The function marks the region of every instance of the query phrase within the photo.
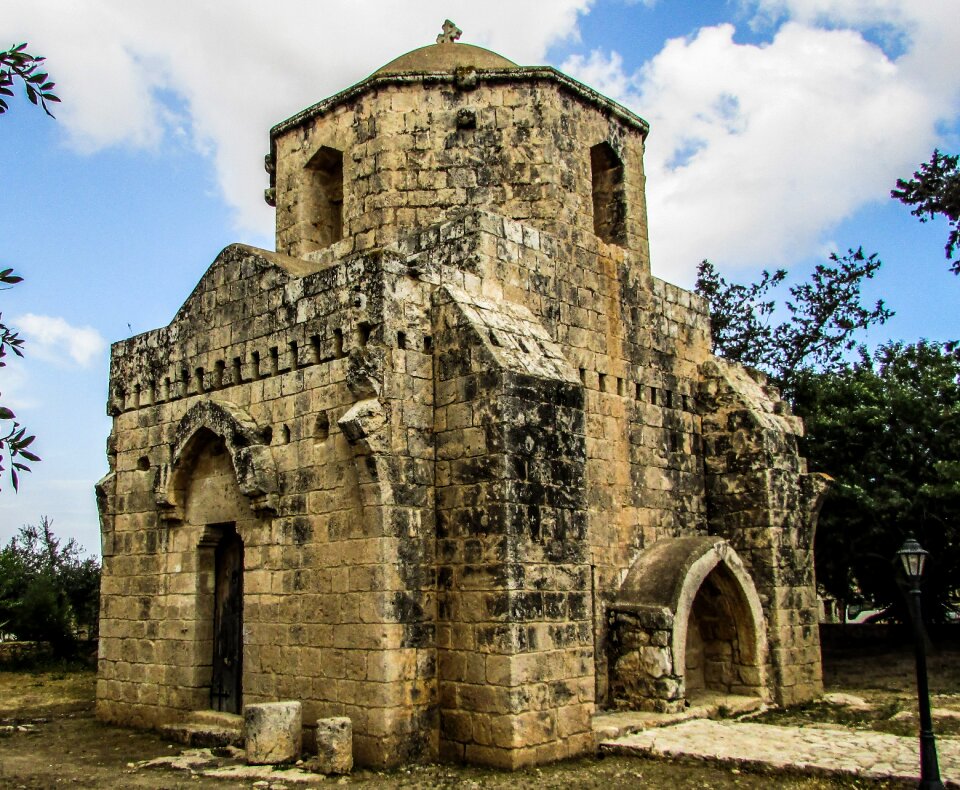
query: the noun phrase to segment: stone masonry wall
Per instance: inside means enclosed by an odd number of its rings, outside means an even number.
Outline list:
[[[707,309],[700,298],[650,276],[642,157],[646,122],[551,68],[506,68],[399,74],[380,73],[274,127],[269,159],[279,255],[236,245],[223,251],[169,326],[114,345],[111,360],[109,472],[97,489],[103,524],[104,581],[98,709],[104,719],[157,726],[209,705],[213,545],[229,523],[244,541],[244,700],[298,699],[308,722],[323,716],[350,716],[359,764],[386,765],[441,756],[514,767],[589,750],[593,707],[611,703],[608,608],[631,568],[657,541],[712,532],[727,537],[757,579],[769,631],[771,677],[779,701],[806,699],[819,689],[810,551],[819,487],[796,454],[797,425],[744,370],[711,361]],[[611,656],[615,662],[644,653],[639,643]]]
[[[277,250],[302,258],[319,247],[312,240],[312,217],[306,210],[312,174],[308,165],[323,145],[344,152],[343,239],[337,246],[339,255],[394,243],[410,228],[424,228],[461,211],[484,208],[549,232],[564,242],[575,232],[594,233],[590,148],[605,140],[624,163],[624,246],[637,254],[640,265],[649,271],[642,157],[644,128],[638,118],[632,125],[598,112],[592,102],[568,87],[557,90],[557,73],[547,69],[521,73],[480,71],[471,85],[435,78],[378,78],[362,90],[329,100],[298,125],[274,133]]]
[[[438,224],[402,240],[400,247],[410,266],[479,297],[513,302],[530,308],[582,380],[585,398],[587,515],[594,590],[599,595],[594,607],[595,645],[605,645],[607,630],[603,607],[613,599],[628,569],[642,550],[660,538],[707,531],[697,392],[700,362],[709,356],[708,321],[702,301],[688,292],[641,273],[634,256],[613,245],[602,244],[593,233],[575,233],[566,245],[550,235],[497,215],[479,212]],[[596,650],[598,703],[607,702],[605,650]]]
[[[822,475],[807,474],[805,461],[797,452],[796,437],[802,434],[802,422],[792,415],[763,376],[718,359],[703,365],[704,432],[706,480],[711,503],[710,532],[726,537],[745,561],[760,594],[767,625],[769,674],[775,702],[786,705],[806,701],[822,694],[817,602],[812,551],[817,512],[828,483]]]
[[[585,460],[582,384],[547,334],[523,308],[474,297],[449,285],[438,292],[437,470],[441,756],[513,768],[577,755],[592,747],[593,653],[583,470]]]
[[[110,442],[112,471],[102,483],[104,576],[98,709],[102,718],[154,726],[176,719],[185,711],[209,707],[209,624],[197,597],[210,594],[210,570],[202,571],[202,523],[235,520],[245,544],[245,593],[244,698],[251,703],[291,697],[304,701],[305,719],[348,714],[354,722],[358,758],[373,765],[436,753],[433,612],[432,444],[432,375],[429,354],[423,354],[425,307],[389,277],[389,266],[378,258],[348,261],[298,279],[300,261],[235,246],[222,254],[170,326],[113,346],[111,408],[115,416]],[[229,402],[255,426],[242,442],[266,447],[276,471],[275,492],[262,491],[259,511],[251,513],[251,498],[234,509],[205,493],[196,459],[185,452],[180,476],[172,465],[178,427],[196,404]],[[378,402],[383,424],[339,420],[364,399]],[[409,334],[407,349],[384,349],[385,312]],[[382,478],[368,472],[390,454]],[[180,490],[175,480],[194,475],[190,488]],[[405,297],[400,310],[392,300]]]

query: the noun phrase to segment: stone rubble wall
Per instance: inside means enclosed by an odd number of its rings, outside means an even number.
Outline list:
[[[608,659],[610,668],[612,708],[628,710],[648,710],[663,713],[680,712],[684,707],[684,668],[675,668],[671,647],[674,624],[674,618],[664,609],[639,608],[631,612],[622,607],[609,612],[610,655]]]

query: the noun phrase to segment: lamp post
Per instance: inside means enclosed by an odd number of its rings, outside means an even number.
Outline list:
[[[920,725],[920,789],[943,790],[944,786],[940,778],[935,740],[932,727],[925,650],[925,638],[922,625],[920,594],[920,584],[928,554],[910,534],[897,553],[910,586],[908,599],[914,634]]]

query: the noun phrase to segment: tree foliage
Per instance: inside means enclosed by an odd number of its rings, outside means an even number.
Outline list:
[[[61,101],[52,91],[55,85],[40,67],[46,58],[26,52],[27,43],[22,43],[0,53],[0,115],[8,110],[6,98],[14,95],[13,88],[17,80],[22,81],[28,101],[39,106],[52,118],[47,102]],[[25,461],[36,462],[41,459],[28,449],[35,439],[16,419],[16,415],[10,408],[0,405],[0,474],[8,468],[13,489],[18,490],[20,474],[30,470]],[[22,358],[23,340],[17,332],[3,323],[0,312],[0,368],[6,365],[4,358],[9,351]],[[0,269],[0,291],[22,281],[21,277],[15,274],[12,268]]]
[[[957,608],[960,589],[960,355],[954,345],[922,341],[912,344],[892,343],[881,347],[871,356],[862,351],[860,361],[839,370],[824,373],[806,372],[794,382],[794,409],[805,420],[806,436],[801,445],[812,469],[830,474],[835,481],[826,498],[819,519],[815,545],[817,579],[829,593],[843,601],[864,600],[883,607],[902,608],[891,561],[907,534],[912,532],[931,556],[923,583],[924,613],[942,621],[948,611]]]
[[[864,280],[872,278],[882,265],[876,254],[866,256],[860,247],[842,256],[830,254],[831,265],[818,265],[808,281],[790,286],[782,310],[785,320],[776,323],[777,304],[773,294],[786,278],[785,270],[763,271],[759,281],[748,286],[728,282],[707,259],[700,264],[695,289],[709,303],[712,326],[712,349],[716,354],[764,371],[789,395],[798,374],[807,369],[836,370],[841,366],[845,353],[856,347],[856,332],[875,324],[882,324],[894,314],[879,300],[872,308],[862,304],[860,294]]]
[[[895,188],[890,195],[907,205],[914,206],[911,213],[925,223],[941,214],[952,224],[945,247],[946,258],[951,261],[951,271],[960,276],[960,258],[953,259],[954,254],[960,247],[960,156],[944,154],[935,149],[929,163],[923,163],[910,180],[898,179]]]
[[[54,117],[48,106],[48,102],[60,102],[59,98],[51,92],[56,84],[49,80],[49,75],[41,69],[46,58],[29,54],[26,50],[27,44],[22,43],[0,53],[0,115],[8,110],[6,98],[14,96],[13,88],[17,80],[22,82],[28,100],[35,105],[40,105],[49,117]]]
[[[10,408],[0,405],[0,473],[8,467],[12,484],[15,490],[19,488],[19,473],[30,470],[25,461],[35,462],[41,460],[29,448],[36,436],[26,434],[26,430],[16,419],[16,415]],[[17,332],[2,322],[2,313],[0,313],[0,367],[6,366],[5,356],[10,352],[19,357],[23,356],[22,346],[24,341]],[[10,287],[23,279],[14,274],[12,269],[0,270],[0,284]]]
[[[54,534],[49,519],[42,517],[39,526],[25,526],[0,551],[0,632],[12,634],[19,639],[49,641],[58,657],[68,655],[73,651],[78,630],[94,635],[98,625],[99,606],[100,564],[95,558],[80,559],[83,549],[72,538],[64,545]]]

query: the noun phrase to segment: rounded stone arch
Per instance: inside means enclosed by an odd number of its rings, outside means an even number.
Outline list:
[[[766,633],[761,602],[752,579],[739,556],[726,540],[711,535],[659,540],[643,553],[630,569],[611,607],[611,619],[619,645],[637,646],[638,656],[635,660],[629,651],[622,651],[613,663],[612,687],[630,704],[665,710],[681,706],[688,690],[688,650],[691,622],[699,629],[696,616],[705,614],[717,621],[727,641],[733,678],[724,681],[727,692],[765,696]],[[645,672],[653,678],[632,679],[623,675],[633,672]],[[650,705],[641,698],[651,696]]]
[[[221,440],[230,458],[240,491],[250,499],[251,508],[256,512],[275,512],[277,504],[278,476],[273,456],[263,434],[252,417],[237,405],[229,402],[202,401],[193,405],[184,415],[178,424],[170,450],[171,461],[159,469],[155,489],[157,503],[163,510],[167,519],[182,520],[184,503],[182,493],[185,489],[191,461],[199,449],[207,444],[211,436]]]

